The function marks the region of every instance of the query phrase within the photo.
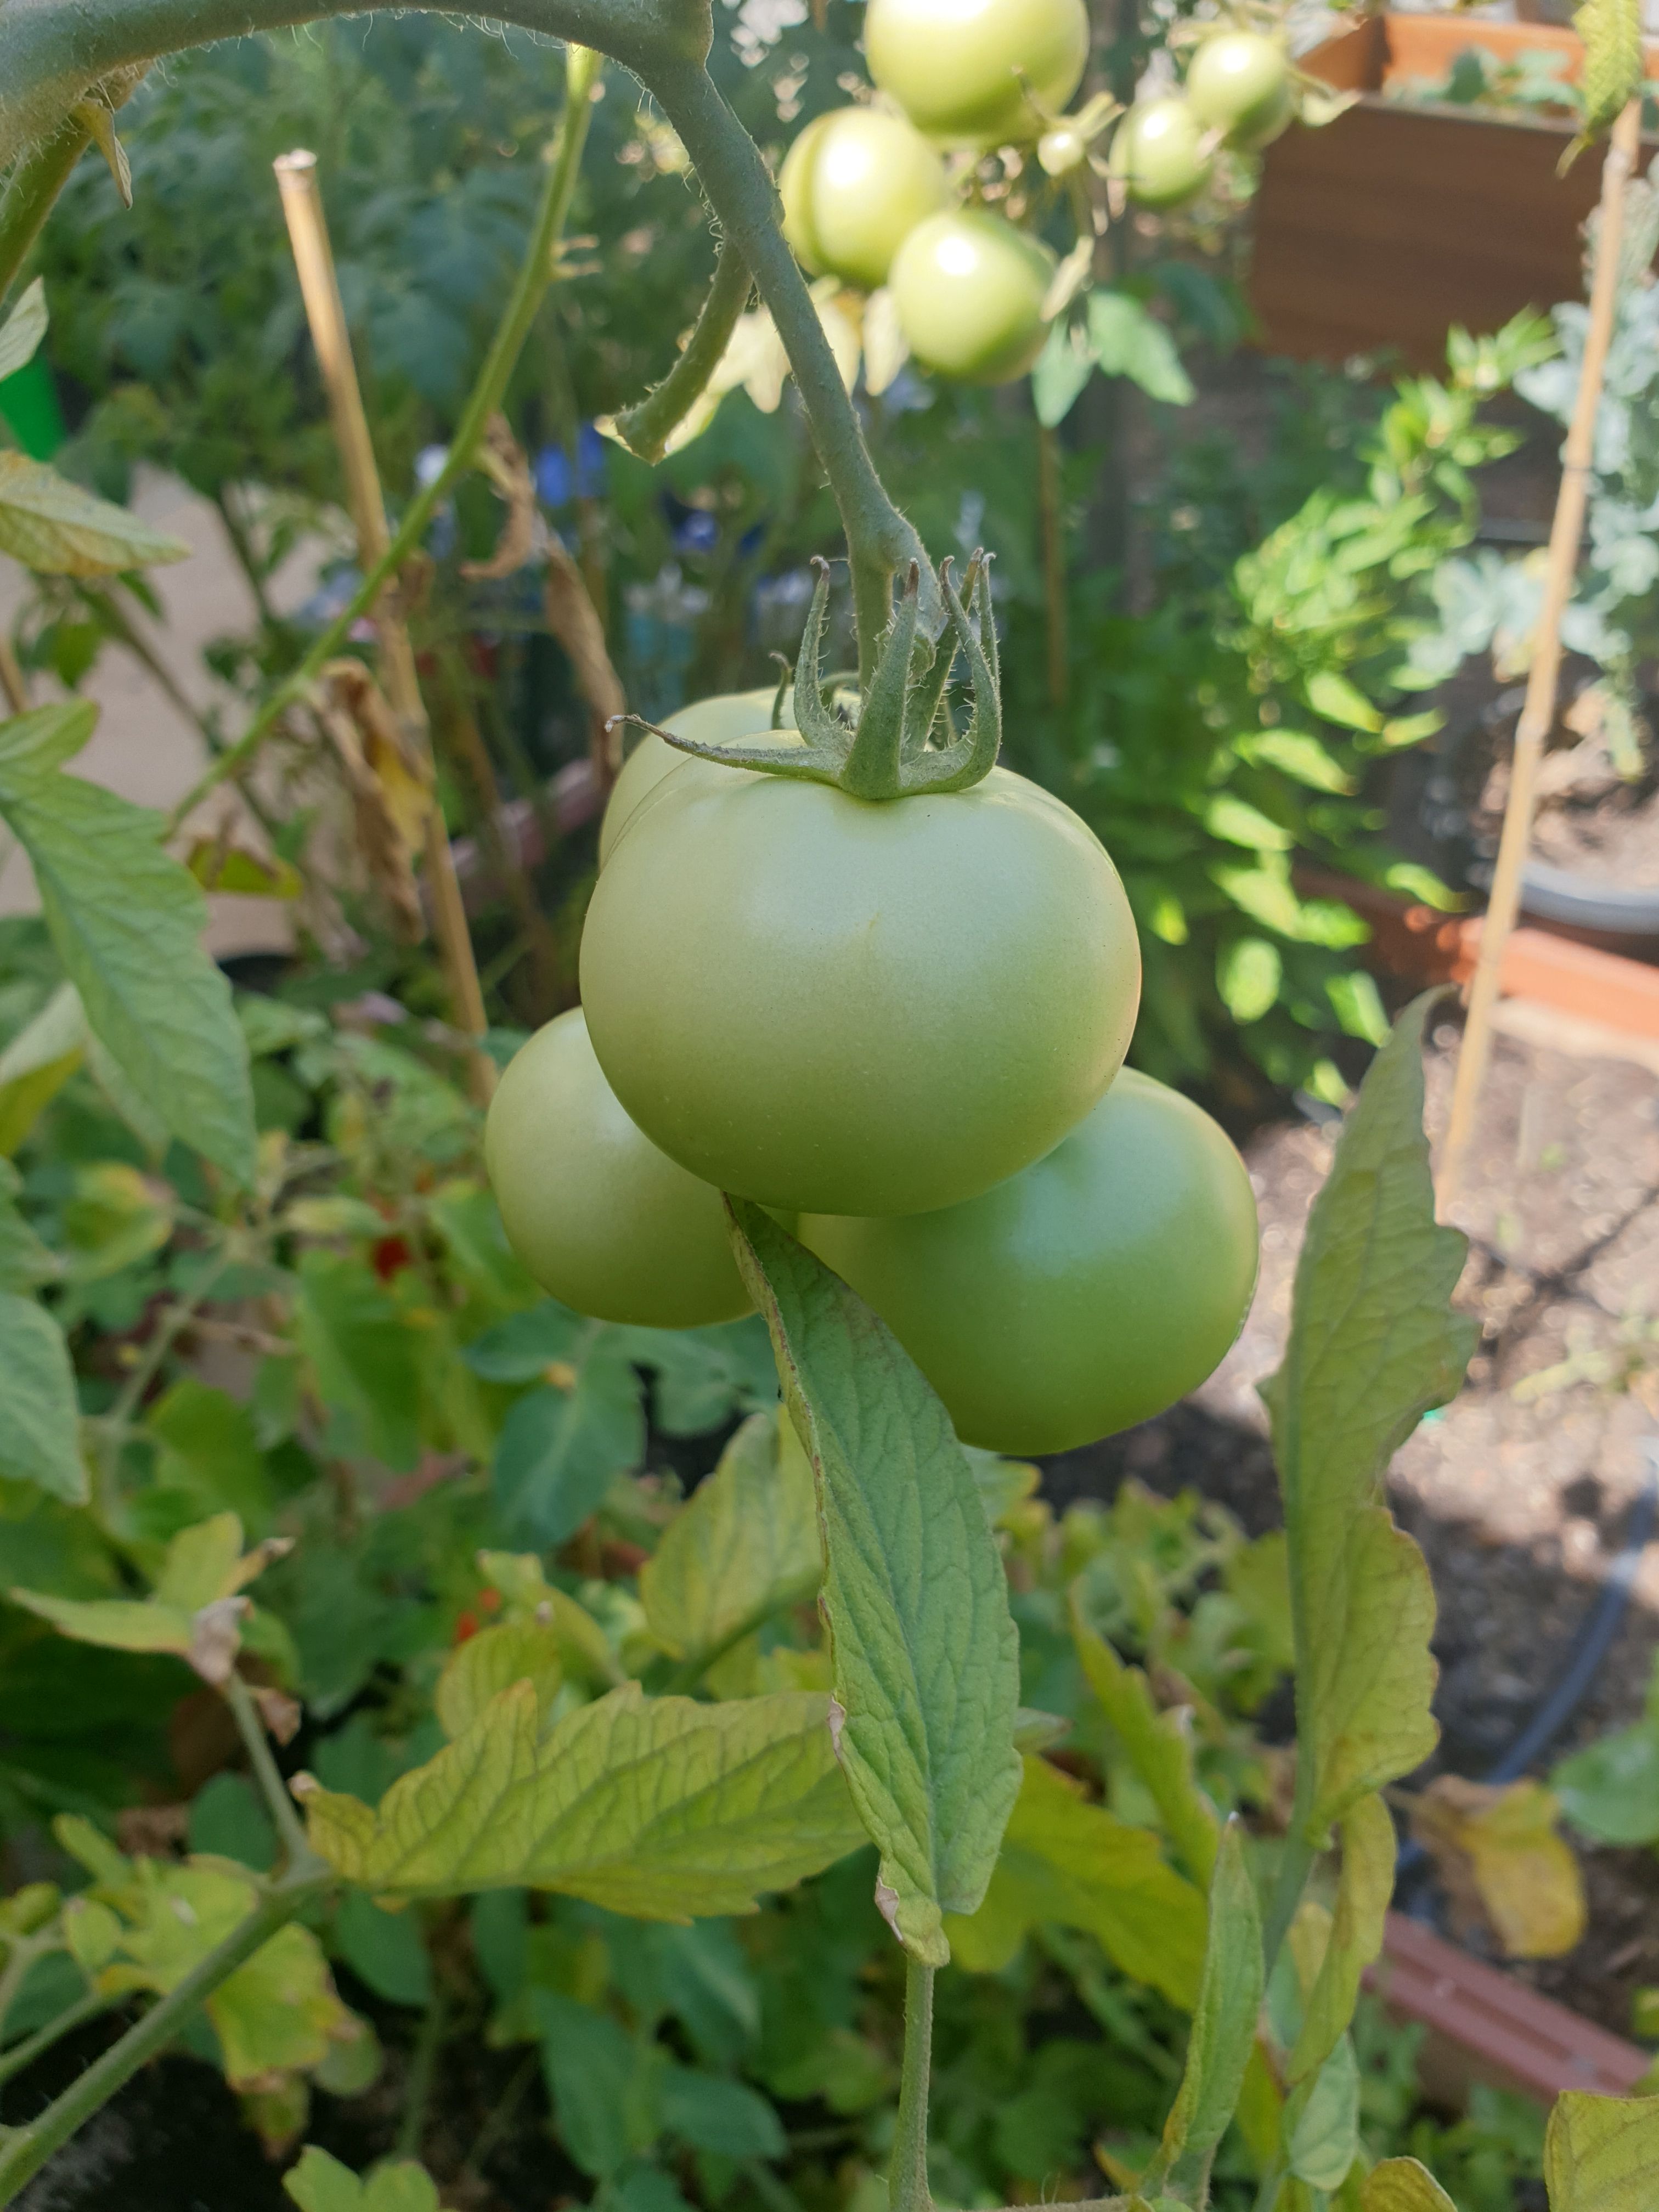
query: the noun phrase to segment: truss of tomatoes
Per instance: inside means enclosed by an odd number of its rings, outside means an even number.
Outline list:
[[[830,709],[819,684],[704,700],[639,744],[611,795],[580,957],[583,1004],[533,1036],[507,1069],[489,1115],[485,1155],[508,1236],[529,1270],[555,1297],[595,1317],[653,1326],[696,1326],[735,1317],[749,1304],[727,1242],[722,1190],[767,1206],[877,1310],[935,1387],[963,1441],[1014,1455],[1061,1450],[1148,1418],[1202,1382],[1238,1334],[1255,1282],[1257,1227],[1249,1173],[1218,1125],[1180,1094],[1122,1066],[1138,1009],[1141,969],[1133,920],[1115,867],[1090,828],[1057,798],[993,763],[1000,736],[988,589],[981,575],[933,674],[884,687],[878,668],[854,728]],[[960,737],[939,708],[957,644],[966,651],[975,693],[973,721]],[[913,669],[914,578],[889,654]],[[872,798],[848,761],[883,757],[892,791]],[[802,660],[815,666],[826,585],[821,586]]]

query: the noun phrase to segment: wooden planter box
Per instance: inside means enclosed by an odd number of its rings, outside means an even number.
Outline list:
[[[1477,46],[1505,58],[1527,48],[1563,52],[1577,77],[1583,51],[1574,32],[1549,27],[1385,13],[1327,41],[1300,59],[1309,74],[1361,95],[1357,106],[1320,130],[1293,126],[1267,150],[1255,207],[1251,296],[1267,351],[1334,362],[1388,347],[1413,369],[1443,369],[1447,330],[1455,323],[1476,333],[1491,331],[1527,307],[1540,309],[1582,296],[1580,227],[1598,200],[1603,148],[1587,149],[1562,178],[1555,171],[1573,133],[1569,121],[1527,118],[1446,105],[1407,106],[1383,97],[1382,88],[1401,77],[1443,79],[1461,51]],[[1659,50],[1648,48],[1648,75],[1659,76]]]

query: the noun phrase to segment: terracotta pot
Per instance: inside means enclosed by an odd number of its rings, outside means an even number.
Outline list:
[[[1438,105],[1406,105],[1384,97],[1383,87],[1403,77],[1443,79],[1461,51],[1478,46],[1506,58],[1525,49],[1561,52],[1576,78],[1583,51],[1575,33],[1550,26],[1382,14],[1301,56],[1301,67],[1336,88],[1361,94],[1357,106],[1320,130],[1293,126],[1267,150],[1255,208],[1251,295],[1266,350],[1333,362],[1389,347],[1414,369],[1443,369],[1447,330],[1455,324],[1478,333],[1492,331],[1525,307],[1541,309],[1582,295],[1580,227],[1599,197],[1602,148],[1587,149],[1562,178],[1557,167],[1573,135],[1571,122]],[[1659,76],[1659,49],[1648,48],[1648,75]]]

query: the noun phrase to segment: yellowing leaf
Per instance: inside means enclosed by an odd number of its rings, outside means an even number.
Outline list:
[[[738,1267],[769,1330],[789,1414],[813,1464],[827,1565],[821,1604],[829,1627],[841,1759],[860,1814],[881,1856],[877,1901],[905,1948],[923,1963],[945,1963],[945,1912],[971,1912],[983,1899],[1021,1774],[1012,1737],[1018,1692],[1018,1652],[1001,1560],[974,1474],[938,1398],[889,1330],[842,1281],[752,1204],[732,1203]]]
[[[1653,2212],[1659,2166],[1659,2097],[1618,2099],[1570,2091],[1559,2098],[1551,2113],[1545,2142],[1545,2172],[1552,2212]]]
[[[1215,1808],[1196,1780],[1187,1714],[1180,1710],[1159,1711],[1144,1672],[1124,1664],[1112,1646],[1084,1620],[1075,1585],[1070,1607],[1073,1641],[1087,1682],[1152,1801],[1176,1853],[1197,1882],[1208,1885],[1213,1868],[1219,1826]]]
[[[191,549],[181,542],[153,531],[130,511],[94,496],[45,465],[15,451],[0,451],[0,549],[36,572],[90,578],[187,558]]]
[[[640,1571],[640,1593],[652,1634],[678,1660],[704,1659],[732,1646],[768,1618],[813,1595],[823,1574],[812,1474],[787,1415],[752,1414],[732,1437],[714,1474],[701,1483],[666,1528],[657,1551]]]
[[[1508,1955],[1519,1958],[1555,1957],[1573,1949],[1585,1931],[1586,1904],[1577,1859],[1557,1830],[1558,1801],[1540,1783],[1528,1778],[1499,1789],[1441,1775],[1417,1799],[1412,1808],[1412,1832],[1430,1851],[1449,1892],[1489,1919]]]
[[[1584,108],[1579,135],[1564,156],[1561,166],[1564,169],[1583,146],[1610,128],[1629,100],[1641,90],[1644,78],[1643,22],[1639,0],[1588,0],[1573,13],[1573,26],[1585,46],[1582,84]]]
[[[377,1808],[312,1784],[306,1796],[312,1845],[347,1879],[390,1899],[520,1886],[561,1891],[641,1918],[677,1919],[751,1911],[759,1894],[789,1887],[839,1858],[860,1840],[856,1819],[831,1752],[825,1698],[791,1693],[709,1706],[677,1697],[648,1700],[630,1683],[542,1731],[535,1686],[523,1680],[498,1695],[446,1751],[396,1783]]]
[[[286,860],[266,857],[233,842],[218,837],[198,839],[191,848],[185,861],[186,867],[205,891],[292,899],[298,898],[304,885],[298,871]]]
[[[1387,1911],[1393,1892],[1396,1853],[1394,1824],[1381,1797],[1373,1794],[1358,1799],[1344,1815],[1340,1826],[1343,1856],[1336,1904],[1322,1963],[1309,1995],[1302,2027],[1286,2069],[1288,2081],[1297,2083],[1323,2067],[1352,2022],[1364,1971],[1381,1953]]]
[[[432,808],[430,766],[401,730],[392,708],[368,669],[356,659],[342,659],[325,665],[319,678],[318,719],[335,750],[353,805],[358,848],[372,883],[406,941],[416,942],[425,934],[425,922],[414,870]]]
[[[423,2168],[412,2161],[402,2160],[381,2165],[364,2181],[318,2146],[309,2145],[283,2179],[283,2187],[303,2212],[438,2212],[439,2200],[436,2187]]]
[[[534,1555],[481,1551],[477,1557],[480,1573],[504,1600],[507,1619],[532,1619],[551,1627],[558,1641],[562,1663],[565,1672],[593,1686],[615,1686],[626,1679],[616,1655],[599,1623],[575,1599],[546,1581],[540,1559]]]
[[[1425,2167],[1413,2158],[1396,2158],[1380,2162],[1365,2179],[1361,2193],[1361,2212],[1457,2212],[1452,2201]]]
[[[1422,1112],[1421,1035],[1431,994],[1407,1008],[1374,1062],[1342,1133],[1328,1179],[1315,1203],[1297,1271],[1291,1334],[1283,1366],[1264,1388],[1280,1476],[1298,1642],[1299,1814],[1308,1839],[1321,1848],[1351,1804],[1416,1766],[1433,1747],[1432,1588],[1420,1552],[1391,1522],[1381,1495],[1387,1464],[1425,1411],[1455,1395],[1478,1330],[1449,1304],[1462,1265],[1467,1240],[1437,1224]]]
[[[1203,1894],[1165,1864],[1154,1836],[1084,1799],[1077,1784],[1039,1758],[1024,1759],[1023,1784],[984,1901],[975,1915],[946,1923],[953,1954],[969,1971],[995,1972],[1010,1961],[1030,1928],[1048,1923],[1073,1927],[1092,1933],[1120,1968],[1189,2009],[1196,2001],[1205,1948],[1206,1910]]]
[[[435,1711],[446,1734],[452,1741],[464,1733],[497,1694],[519,1681],[528,1680],[535,1691],[540,1717],[544,1722],[562,1679],[559,1640],[553,1629],[532,1620],[502,1623],[487,1627],[459,1645],[445,1666],[434,1695]]]

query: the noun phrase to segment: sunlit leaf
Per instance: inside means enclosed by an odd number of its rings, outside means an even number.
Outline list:
[[[1393,1892],[1396,1856],[1394,1825],[1382,1797],[1373,1794],[1359,1798],[1342,1817],[1340,1826],[1343,1862],[1326,1951],[1307,2000],[1302,2026],[1285,2070],[1288,2081],[1297,2084],[1324,2066],[1352,2022],[1364,1972],[1381,1953],[1387,1911]]]
[[[45,465],[15,451],[0,451],[0,550],[36,572],[93,577],[188,558],[191,548],[180,541],[153,531],[130,511],[95,497]]]
[[[1018,1647],[1000,1554],[971,1470],[938,1398],[885,1327],[842,1281],[755,1206],[739,1200],[732,1206],[739,1269],[770,1334],[790,1416],[814,1466],[827,1563],[821,1602],[830,1630],[840,1755],[860,1813],[882,1856],[877,1899],[905,1947],[925,1963],[945,1963],[944,1913],[972,1911],[982,1899],[1021,1776],[1012,1734],[1018,1693]]]
[[[752,1414],[729,1442],[718,1466],[670,1522],[656,1552],[640,1571],[640,1593],[653,1635],[669,1654],[684,1662],[726,1648],[770,1616],[814,1595],[823,1573],[812,1474],[787,1416]]]
[[[1071,1607],[1073,1637],[1086,1680],[1153,1803],[1178,1856],[1196,1881],[1207,1887],[1212,1878],[1219,1830],[1215,1808],[1196,1780],[1188,1716],[1181,1711],[1158,1709],[1144,1672],[1124,1664],[1110,1644],[1087,1625],[1074,1589]]]
[[[1624,2099],[1570,2092],[1560,2096],[1551,2113],[1545,2142],[1545,2172],[1552,2212],[1653,2212],[1656,2173],[1659,2175],[1659,2096]]]
[[[1087,304],[1087,331],[1094,357],[1105,374],[1127,376],[1153,399],[1177,405],[1189,404],[1195,392],[1169,330],[1130,294],[1108,288],[1097,288],[1090,294]]]
[[[1382,2160],[1366,2179],[1361,2191],[1361,2212],[1456,2212],[1456,2207],[1427,2170],[1415,2159],[1400,2158]]]
[[[672,1919],[750,1911],[762,1893],[791,1886],[855,1847],[859,1826],[830,1747],[826,1699],[792,1693],[708,1706],[676,1697],[647,1701],[632,1683],[568,1715],[544,1735],[534,1684],[523,1680],[497,1696],[451,1746],[394,1784],[377,1809],[313,1784],[306,1796],[313,1846],[346,1878],[386,1898],[452,1894],[501,1887],[556,1889],[638,1917]]]
[[[1443,1888],[1485,1913],[1509,1957],[1558,1957],[1573,1949],[1583,1935],[1588,1911],[1577,1858],[1557,1830],[1558,1800],[1541,1784],[1528,1778],[1504,1787],[1483,1786],[1449,1775],[1437,1777],[1412,1805],[1411,1831],[1435,1857]]]
[[[1421,1032],[1431,994],[1408,1007],[1374,1063],[1340,1136],[1330,1174],[1314,1206],[1297,1271],[1291,1330],[1284,1364],[1265,1387],[1283,1493],[1299,1643],[1297,1692],[1305,1834],[1318,1845],[1353,1802],[1420,1764],[1437,1740],[1430,1706],[1436,1672],[1428,1645],[1434,1617],[1433,1590],[1419,1550],[1390,1520],[1381,1490],[1389,1462],[1425,1412],[1455,1394],[1479,1328],[1449,1306],[1467,1247],[1462,1234],[1437,1225],[1423,1115]]]
[[[519,1620],[488,1626],[460,1644],[447,1662],[434,1696],[436,1712],[446,1734],[453,1741],[467,1729],[497,1694],[519,1681],[528,1680],[535,1690],[543,1722],[562,1680],[560,1641],[554,1628],[532,1620]]]

